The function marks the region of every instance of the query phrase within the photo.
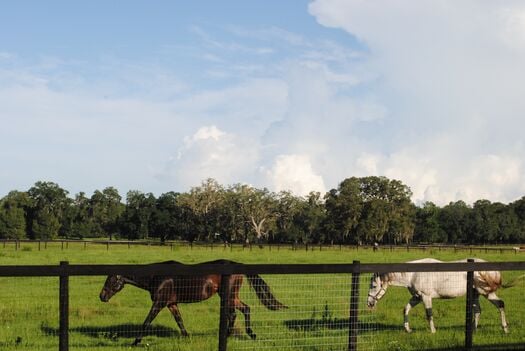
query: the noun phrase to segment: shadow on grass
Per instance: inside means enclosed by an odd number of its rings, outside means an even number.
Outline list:
[[[322,329],[341,330],[348,330],[350,325],[349,318],[322,318],[320,319],[311,318],[307,319],[296,319],[284,321],[284,325],[291,330],[300,331],[317,331]],[[375,332],[383,330],[400,330],[403,328],[398,325],[375,323],[368,323],[358,322],[358,329],[359,333],[368,332]]]
[[[70,332],[83,334],[95,338],[101,338],[115,340],[119,338],[134,338],[138,336],[142,329],[142,325],[138,324],[117,324],[119,325],[103,326],[87,326],[72,328],[69,329]],[[148,328],[143,336],[170,337],[177,337],[184,338],[178,330],[160,325],[155,325]],[[58,328],[54,328],[46,326],[42,326],[41,329],[44,334],[56,336],[59,332]],[[206,335],[204,334],[192,333],[191,335],[197,336],[198,335]]]
[[[491,345],[487,345],[473,346],[472,351],[494,351],[517,350],[525,350],[525,343],[505,343],[507,344]],[[462,346],[451,348],[442,348],[424,349],[430,351],[464,351],[466,347]]]

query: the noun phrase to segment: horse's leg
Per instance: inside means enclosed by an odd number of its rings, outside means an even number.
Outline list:
[[[168,308],[172,314],[177,324],[180,329],[183,336],[188,336],[188,332],[186,330],[184,326],[182,317],[180,312],[176,303],[175,303],[168,305]]]
[[[236,312],[234,307],[234,302],[232,301],[230,301],[230,305],[231,307],[229,309],[228,318],[227,335],[229,336],[233,333],[236,317]]]
[[[139,344],[147,328],[154,319],[158,314],[163,307],[165,307],[165,303],[157,301],[153,303],[153,304],[142,326],[142,328],[132,345],[135,346]]]
[[[480,317],[481,311],[481,306],[479,300],[479,294],[477,290],[474,290],[473,302],[474,322],[474,329],[477,329],[479,324]]]
[[[139,344],[147,328],[156,317],[161,310],[167,305],[168,299],[172,295],[173,281],[171,280],[166,280],[161,283],[154,294],[152,294],[152,298],[153,304],[143,324],[141,331],[135,340],[133,346]]]
[[[503,329],[505,333],[508,333],[508,325],[505,317],[504,306],[504,301],[500,299],[499,298],[495,293],[491,293],[486,296],[489,301],[500,311],[501,323]]]
[[[421,298],[414,294],[405,307],[403,311],[404,319],[404,326],[405,330],[409,333],[412,332],[409,325],[409,320],[408,315],[410,310],[421,302]]]
[[[243,275],[235,275],[232,279],[230,289],[230,300],[229,305],[231,306],[230,315],[228,334],[231,334],[235,323],[236,315],[235,309],[239,310],[244,315],[245,321],[245,330],[252,340],[256,339],[256,334],[252,331],[251,327],[250,316],[250,307],[240,300],[239,293],[243,280]]]
[[[240,311],[243,313],[245,320],[245,330],[252,340],[256,340],[256,334],[252,331],[251,327],[251,323],[250,308],[249,306],[239,299],[236,299],[235,303],[235,307]]]
[[[431,297],[426,295],[422,295],[422,300],[425,307],[426,316],[428,321],[431,333],[435,333],[436,331],[433,320],[432,305],[432,299]]]
[[[242,281],[242,276],[238,275],[232,275],[229,280],[227,284],[230,286],[228,286],[227,303],[228,307],[227,326],[227,335],[230,336],[233,331],[236,318],[235,302],[238,298],[238,290]],[[219,288],[218,293],[221,299],[221,300],[227,297],[222,294],[222,288]],[[241,278],[240,282],[239,284],[239,277]],[[224,281],[220,283],[225,283]]]

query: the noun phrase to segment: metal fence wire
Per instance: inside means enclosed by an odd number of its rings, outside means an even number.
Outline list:
[[[455,266],[456,271],[414,264],[412,271],[404,264],[332,265],[216,265],[212,267],[177,265],[143,266],[109,265],[0,267],[1,300],[0,309],[0,350],[128,350],[132,344],[151,350],[366,350],[458,350],[462,349],[503,350],[525,348],[525,329],[522,312],[525,307],[525,262],[501,264],[501,281],[486,270],[472,271],[471,295],[466,297],[468,273]],[[478,327],[469,334],[468,323]],[[432,291],[432,304],[424,295]],[[500,267],[494,263],[488,268]]]
[[[59,336],[59,324],[58,277],[0,277],[0,350],[58,350]]]

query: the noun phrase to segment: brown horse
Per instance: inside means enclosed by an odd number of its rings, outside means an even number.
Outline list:
[[[205,300],[220,292],[221,278],[220,273],[194,276],[184,275],[162,276],[132,276],[114,275],[108,276],[100,294],[101,301],[106,302],[114,295],[123,289],[125,284],[133,285],[149,292],[153,303],[151,308],[143,324],[141,331],[134,341],[133,345],[139,344],[147,328],[165,306],[169,309],[181,331],[182,336],[189,336],[183,324],[183,320],[178,307],[178,303],[191,303]],[[244,313],[246,333],[253,339],[257,338],[250,326],[250,307],[239,299],[239,293],[243,280],[243,275],[233,273],[229,280],[229,299],[228,303],[230,307],[228,325],[228,336],[232,331],[236,317],[235,308]],[[265,307],[271,310],[278,310],[288,307],[281,303],[273,296],[267,283],[258,275],[245,275],[250,284]],[[236,262],[225,260],[217,260],[203,263],[204,264],[235,264]],[[168,261],[161,264],[183,264],[176,261]]]

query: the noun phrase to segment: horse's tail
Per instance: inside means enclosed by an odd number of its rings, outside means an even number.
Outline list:
[[[477,288],[482,290],[486,294],[492,293],[502,286],[502,282],[501,275],[499,271],[475,271],[474,276],[475,284]]]
[[[278,301],[272,293],[267,283],[258,275],[246,275],[247,278],[251,286],[254,290],[256,294],[259,299],[264,305],[266,307],[270,310],[276,310],[288,308],[287,306]]]
[[[525,279],[525,274],[524,274],[517,277],[516,277],[509,282],[505,283],[502,284],[502,288],[506,289],[514,286],[520,281]]]

